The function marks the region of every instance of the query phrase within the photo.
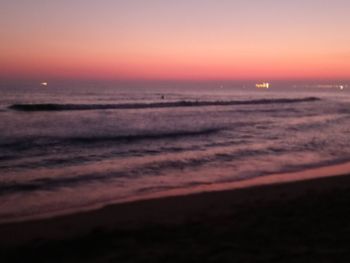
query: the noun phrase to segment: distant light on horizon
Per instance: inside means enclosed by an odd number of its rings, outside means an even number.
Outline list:
[[[258,88],[262,88],[269,89],[270,85],[270,83],[266,82],[262,83],[258,83],[255,85],[257,89]]]
[[[294,88],[311,88],[328,89],[337,89],[344,90],[344,89],[349,87],[349,85],[347,84],[300,84],[298,85],[293,85]]]
[[[48,82],[41,82],[41,84],[39,85],[44,86],[48,86]]]

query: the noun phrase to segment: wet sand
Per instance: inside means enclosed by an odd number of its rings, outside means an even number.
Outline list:
[[[349,262],[350,255],[350,164],[343,164],[282,175],[273,175],[226,185],[207,186],[196,190],[206,192],[191,194],[184,192],[172,192],[170,197],[151,196],[147,199],[112,205],[96,210],[51,218],[0,225],[1,258],[6,262],[20,262],[32,260],[39,262],[273,262]]]

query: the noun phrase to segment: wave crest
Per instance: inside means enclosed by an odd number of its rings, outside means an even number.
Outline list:
[[[307,97],[305,98],[290,98],[268,99],[249,100],[213,101],[184,101],[166,102],[144,103],[111,104],[56,104],[52,103],[42,104],[14,104],[8,107],[10,109],[20,111],[61,111],[84,110],[95,110],[118,109],[136,109],[159,108],[186,107],[216,106],[244,105],[248,105],[269,104],[282,104],[295,103],[308,102],[319,101],[320,99],[316,97]]]

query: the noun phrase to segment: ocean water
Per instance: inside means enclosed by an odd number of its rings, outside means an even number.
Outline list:
[[[317,89],[306,91],[281,87],[275,87],[268,90],[228,87],[184,87],[136,88],[117,86],[88,88],[83,86],[47,87],[18,87],[14,88],[0,87],[0,222],[36,217],[86,209],[153,193],[204,185],[231,182],[276,173],[302,170],[307,168],[343,162],[350,160],[350,91]]]

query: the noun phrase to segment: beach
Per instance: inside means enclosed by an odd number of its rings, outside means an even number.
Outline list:
[[[341,0],[329,1],[203,1],[197,0],[175,1],[91,1],[0,1],[1,18],[0,77],[0,263],[23,262],[45,263],[114,262],[121,263],[244,262],[312,262],[350,262],[350,52],[349,47],[350,1]]]
[[[311,169],[302,172],[262,177],[258,180],[238,182],[229,189],[205,190],[206,192],[141,200],[107,206],[101,209],[51,218],[0,225],[0,239],[3,258],[9,262],[23,262],[22,260],[35,259],[36,262],[272,262],[346,262],[350,257],[348,242],[350,230],[349,223],[350,178],[349,163],[326,167]],[[289,179],[279,182],[280,175]]]
[[[1,262],[274,262],[333,262],[347,257],[350,188],[349,93],[271,90],[267,93],[239,88],[223,88],[219,91],[201,87],[132,89],[118,86],[102,88],[97,92],[84,86],[72,87],[59,85],[45,90],[33,88],[9,91],[0,100],[0,121],[4,123],[0,140],[0,244]]]

